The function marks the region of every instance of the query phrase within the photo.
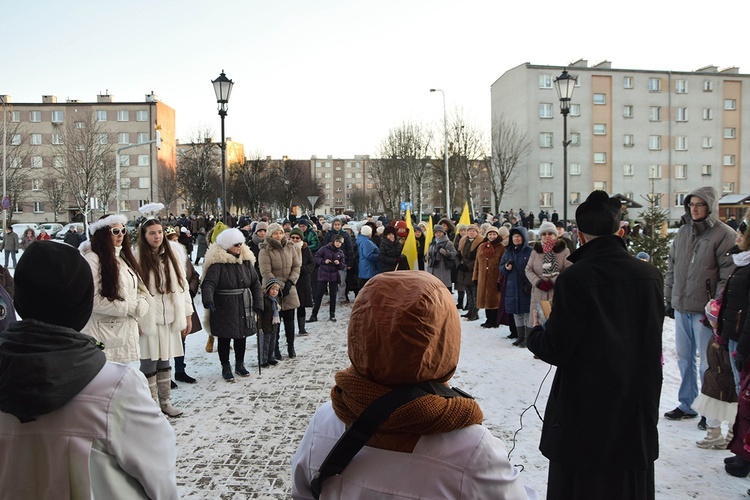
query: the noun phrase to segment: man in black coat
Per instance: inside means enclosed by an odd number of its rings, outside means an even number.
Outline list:
[[[593,191],[575,213],[582,245],[569,258],[574,264],[562,272],[556,280],[553,309],[543,328],[537,325],[527,337],[528,348],[541,359],[557,367],[544,417],[540,449],[550,461],[548,477],[548,499],[595,498],[654,499],[654,462],[658,457],[658,414],[662,377],[661,350],[664,313],[662,276],[655,266],[638,260],[627,252],[624,242],[616,233],[619,228],[619,201],[612,199],[603,191]]]

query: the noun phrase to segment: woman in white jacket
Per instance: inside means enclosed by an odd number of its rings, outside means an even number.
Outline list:
[[[79,249],[91,268],[95,289],[93,311],[91,317],[82,330],[104,344],[107,360],[122,363],[134,362],[141,358],[139,344],[139,329],[137,320],[145,316],[149,309],[148,292],[141,280],[137,263],[131,249],[125,226],[127,219],[121,215],[106,215],[89,226],[90,240],[83,243]]]
[[[152,395],[159,404],[163,413],[174,418],[184,413],[171,405],[171,373],[170,358],[184,355],[181,337],[191,330],[192,302],[186,277],[185,263],[187,258],[184,248],[178,243],[172,243],[165,239],[162,224],[157,219],[148,219],[140,226],[138,250],[136,254],[144,282],[153,297],[153,312],[140,320],[142,334],[140,338],[141,362],[141,370],[147,378]]]

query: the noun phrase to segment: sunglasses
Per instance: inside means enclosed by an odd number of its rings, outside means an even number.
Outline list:
[[[244,244],[242,243],[236,243],[238,244],[234,244],[233,247],[238,248],[242,246]]]
[[[123,236],[125,233],[125,229],[117,228],[111,228],[110,231],[113,235],[118,236],[122,234]]]
[[[298,236],[291,236],[290,239],[293,240],[300,240],[302,239]]]

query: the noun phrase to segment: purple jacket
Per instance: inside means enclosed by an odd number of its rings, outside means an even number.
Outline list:
[[[322,247],[315,253],[314,258],[315,262],[319,265],[318,274],[318,282],[337,282],[339,278],[338,271],[346,268],[345,257],[343,247],[337,249],[331,242]],[[330,260],[331,264],[325,264],[325,260]],[[337,260],[340,261],[338,265],[332,263]]]

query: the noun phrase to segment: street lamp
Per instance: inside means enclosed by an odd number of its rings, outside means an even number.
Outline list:
[[[448,143],[448,139],[447,118],[445,100],[445,95],[443,90],[434,88],[429,90],[432,92],[438,92],[442,93],[444,114],[444,136],[445,178],[445,202],[446,200],[445,208],[447,217],[451,217],[450,206],[449,177]]]
[[[7,227],[7,211],[8,207],[7,196],[7,181],[6,177],[7,167],[7,132],[6,128],[7,120],[6,112],[7,96],[0,96],[3,100],[2,104],[3,120],[3,142],[2,163],[3,185],[3,197],[2,201],[3,205],[3,232]]]
[[[225,126],[224,122],[227,114],[228,103],[234,82],[227,78],[223,70],[217,79],[212,81],[218,105],[218,113],[221,119],[221,143],[222,163],[221,167],[222,177],[221,210],[221,220],[226,221],[226,214],[228,209],[226,191],[226,155],[225,132]]]
[[[563,187],[564,191],[563,198],[563,219],[567,231],[568,219],[567,215],[568,203],[568,171],[567,148],[571,141],[568,140],[567,123],[567,117],[569,113],[572,96],[577,79],[569,74],[566,69],[554,81],[560,104],[560,110],[563,117],[563,139],[562,143],[563,147]]]

